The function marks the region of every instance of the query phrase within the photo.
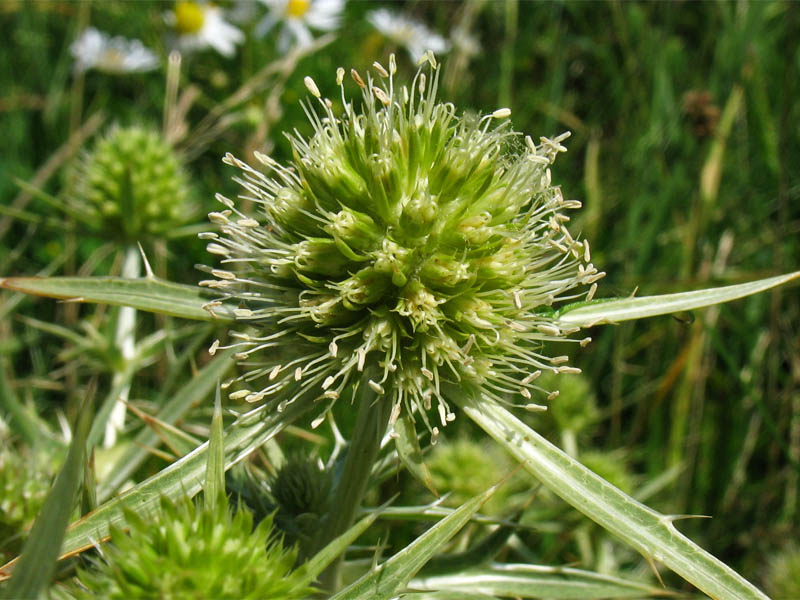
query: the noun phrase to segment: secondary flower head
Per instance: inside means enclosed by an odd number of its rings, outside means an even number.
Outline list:
[[[149,71],[157,68],[159,63],[158,57],[139,40],[135,39],[131,40],[120,36],[113,37],[90,26],[70,45],[70,51],[75,60],[75,70],[79,72],[86,71],[93,68],[111,74],[119,74]]]
[[[144,518],[131,510],[125,510],[128,533],[113,525],[111,532],[111,544],[100,549],[104,560],[97,563],[95,569],[78,571],[82,587],[74,589],[72,597],[121,599],[136,598],[175,598],[190,599],[223,598],[249,599],[280,598],[288,600],[306,598],[314,591],[304,583],[303,573],[293,570],[297,554],[295,550],[286,550],[273,532],[272,517],[267,517],[254,528],[252,514],[242,507],[232,513],[225,502],[218,503],[215,508],[197,508],[187,499],[176,505],[162,498],[161,510]]]
[[[229,57],[234,56],[236,45],[244,41],[244,35],[242,31],[225,20],[223,11],[219,7],[201,2],[187,1],[177,1],[174,10],[165,14],[165,21],[174,28],[178,35],[178,47],[185,51],[199,50],[211,47],[224,56]]]
[[[76,196],[74,202],[78,211],[92,228],[133,241],[152,235],[160,235],[186,222],[194,216],[194,210],[189,201],[188,182],[180,161],[173,149],[156,130],[138,126],[112,128],[108,134],[97,141],[91,152],[87,153],[78,170],[79,176]]]
[[[438,71],[432,54],[428,54],[431,72],[421,69],[410,87],[395,85],[393,55],[388,70],[376,63],[377,82],[351,71],[364,96],[360,110],[345,98],[343,68],[337,71],[345,111],[340,117],[309,77],[305,84],[320,103],[323,116],[307,108],[315,130],[310,139],[290,134],[295,161],[288,168],[261,154],[257,157],[269,169],[266,175],[228,154],[224,161],[241,169],[246,196],[261,208],[257,219],[240,212],[232,200],[217,196],[227,209],[210,215],[223,234],[205,233],[209,252],[221,256],[229,269],[207,268],[217,279],[201,282],[239,303],[237,318],[255,329],[233,333],[238,359],[252,366],[240,379],[254,388],[234,392],[231,396],[253,402],[277,397],[282,405],[308,395],[333,402],[352,384],[360,381],[392,404],[394,420],[402,410],[420,419],[436,434],[427,414],[434,406],[442,426],[454,418],[446,400],[450,394],[480,393],[509,404],[520,398],[528,408],[534,394],[548,395],[534,381],[542,371],[572,371],[563,357],[550,358],[541,352],[542,343],[568,335],[556,325],[551,306],[561,300],[579,300],[601,275],[589,262],[589,243],[574,239],[566,228],[566,210],[581,205],[565,199],[551,183],[549,165],[561,150],[564,136],[536,143],[513,132],[506,119],[511,112],[503,108],[485,116],[458,116],[452,104],[436,101]]]
[[[405,47],[414,62],[421,60],[427,50],[436,54],[445,53],[449,48],[449,44],[443,37],[429,29],[426,25],[402,14],[386,9],[378,9],[368,13],[368,19],[372,25],[388,39],[394,43]]]
[[[312,43],[313,38],[310,28],[323,31],[331,31],[338,28],[346,0],[261,0],[269,7],[269,12],[256,27],[256,35],[263,36],[277,24],[282,23],[283,27],[278,40],[278,44],[282,51],[287,51],[293,44],[302,47],[307,46]]]

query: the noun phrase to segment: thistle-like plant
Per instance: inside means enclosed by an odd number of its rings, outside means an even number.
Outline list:
[[[555,325],[553,303],[591,298],[601,274],[590,262],[589,242],[576,240],[568,231],[566,211],[581,204],[564,198],[559,187],[552,185],[549,166],[562,150],[563,135],[537,143],[514,132],[505,120],[511,112],[503,108],[485,116],[457,114],[453,105],[436,100],[439,69],[429,53],[430,73],[421,68],[410,87],[394,85],[395,62],[391,56],[388,71],[376,63],[377,80],[350,72],[362,92],[362,107],[346,98],[343,68],[336,72],[344,106],[340,114],[309,77],[305,83],[322,108],[322,117],[309,105],[306,110],[315,130],[310,138],[290,134],[294,160],[286,167],[259,153],[266,175],[228,154],[224,161],[241,169],[245,197],[259,205],[257,215],[243,214],[229,198],[217,196],[227,209],[210,215],[223,234],[207,233],[209,252],[221,256],[224,268],[207,268],[216,279],[200,282],[221,292],[221,301],[237,301],[236,319],[253,328],[233,334],[238,359],[248,365],[240,379],[248,385],[230,395],[253,403],[276,398],[283,405],[303,395],[332,403],[356,382],[370,387],[391,409],[390,425],[402,413],[420,418],[434,435],[455,417],[448,399],[452,394],[480,394],[503,403],[541,409],[532,399],[555,396],[537,386],[536,379],[543,371],[570,372],[566,356],[547,357],[541,345],[572,332]]]
[[[102,548],[103,559],[92,569],[81,570],[79,576],[82,585],[73,592],[75,598],[221,598],[252,599],[271,598],[298,599],[307,597],[312,591],[301,576],[292,575],[297,551],[284,549],[280,539],[273,534],[271,516],[264,519],[254,528],[252,513],[242,508],[232,512],[226,501],[198,508],[190,500],[176,504],[163,497],[159,511],[147,518],[127,510],[125,516],[129,532],[116,527],[112,531],[112,543]]]

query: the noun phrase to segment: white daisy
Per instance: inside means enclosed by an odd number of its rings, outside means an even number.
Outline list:
[[[158,57],[138,39],[130,40],[120,36],[112,37],[90,26],[70,45],[70,51],[75,60],[75,71],[84,72],[93,68],[107,73],[116,74],[149,71],[157,68],[159,64]]]
[[[284,52],[294,45],[301,47],[309,45],[314,40],[310,28],[323,31],[332,31],[339,26],[346,0],[261,0],[271,10],[258,25],[256,29],[256,35],[263,36],[279,23],[283,24],[278,40],[279,49]]]
[[[387,38],[393,42],[406,48],[412,59],[416,62],[422,58],[426,51],[430,50],[435,54],[445,53],[449,48],[449,44],[443,37],[429,29],[426,25],[399,13],[386,9],[380,9],[369,12],[368,18],[371,24]]]
[[[222,9],[213,5],[200,2],[182,1],[176,2],[174,10],[165,14],[165,21],[175,29],[178,34],[178,47],[184,51],[190,51],[204,49],[210,47],[226,57],[231,57],[235,54],[236,45],[244,41],[244,35],[242,31],[225,20]]]

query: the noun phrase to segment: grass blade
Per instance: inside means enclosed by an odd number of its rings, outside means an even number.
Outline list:
[[[613,323],[698,309],[738,299],[774,288],[794,280],[800,278],[800,271],[792,273],[741,284],[680,293],[633,298],[605,299],[585,304],[566,306],[557,313],[558,325],[565,327],[587,327],[595,325]]]
[[[79,302],[102,303],[120,306],[128,306],[140,310],[189,319],[223,323],[232,322],[234,318],[233,307],[222,305],[211,308],[202,308],[215,298],[200,287],[173,283],[153,277],[130,279],[115,277],[14,277],[0,279],[0,287],[29,294]]]
[[[86,441],[93,412],[90,407],[84,406],[64,464],[52,488],[48,494],[41,512],[34,523],[29,537],[23,549],[13,576],[2,598],[38,598],[40,594],[48,585],[55,569],[59,553],[74,505],[76,494],[82,481],[85,458]]]
[[[503,407],[488,399],[477,400],[465,394],[452,399],[466,414],[518,460],[525,469],[566,502],[633,547],[647,558],[661,562],[713,598],[766,599],[764,594],[726,565],[682,535],[673,525],[673,518],[659,513],[633,499],[585,467],[524,424]]]

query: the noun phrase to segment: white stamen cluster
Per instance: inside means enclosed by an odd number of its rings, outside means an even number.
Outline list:
[[[360,111],[344,94],[344,69],[337,70],[336,80],[342,91],[343,114],[339,116],[311,78],[304,81],[322,112],[306,107],[315,132],[309,139],[290,134],[295,159],[289,168],[257,153],[266,174],[227,154],[223,162],[241,169],[245,198],[259,205],[259,219],[242,213],[231,199],[217,196],[226,209],[209,215],[222,232],[203,234],[213,255],[221,256],[225,269],[204,268],[216,278],[200,283],[220,291],[223,300],[238,302],[237,319],[253,329],[231,334],[235,342],[217,348],[232,347],[249,369],[235,380],[249,387],[230,395],[253,403],[276,398],[279,410],[300,397],[329,401],[327,411],[348,387],[362,381],[392,406],[392,420],[404,410],[438,434],[427,412],[434,410],[442,427],[455,418],[446,399],[454,393],[479,393],[505,403],[537,410],[544,408],[529,401],[537,394],[555,397],[535,384],[542,371],[576,372],[563,357],[550,358],[540,351],[546,341],[562,340],[575,331],[559,328],[553,316],[554,303],[579,300],[592,295],[602,274],[591,264],[589,245],[569,235],[565,210],[580,207],[579,201],[565,200],[559,188],[551,185],[550,167],[568,134],[536,143],[527,136],[522,152],[508,153],[511,142],[519,137],[504,120],[511,112],[503,108],[483,117],[457,116],[453,104],[436,102],[438,68],[429,52],[430,79],[422,67],[409,87],[396,88],[394,56],[387,69],[376,64],[377,79],[350,72],[364,97]]]

